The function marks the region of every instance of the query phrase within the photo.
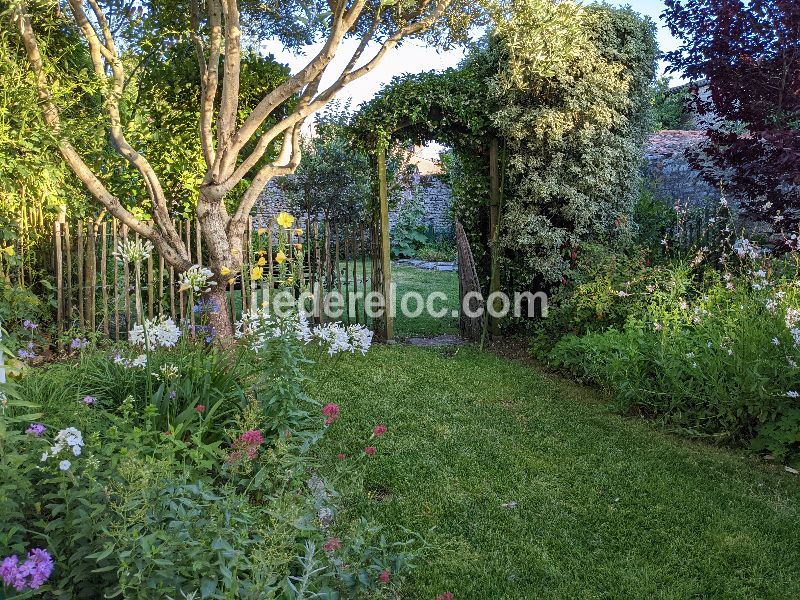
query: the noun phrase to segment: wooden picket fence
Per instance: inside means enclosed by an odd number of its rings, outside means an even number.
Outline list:
[[[113,255],[119,243],[140,237],[115,219],[56,222],[53,227],[53,259],[56,299],[56,320],[59,331],[77,328],[101,332],[112,339],[123,339],[135,317],[134,301],[135,275],[130,264],[120,264]],[[310,215],[295,224],[303,233],[288,232],[291,256],[302,260],[303,266],[297,290],[319,287],[324,291],[339,290],[349,307],[351,295],[370,292],[373,281],[381,281],[380,260],[373,260],[380,253],[379,224],[357,222],[341,223],[314,219]],[[245,265],[233,283],[217,282],[228,286],[231,320],[238,320],[243,312],[260,306],[277,284],[278,265],[274,261],[274,248],[277,242],[278,224],[271,218],[255,226],[251,221],[244,244]],[[194,324],[196,316],[190,305],[188,293],[180,291],[176,272],[155,249],[142,267],[140,285],[144,312],[151,318],[159,314],[168,315],[178,322]],[[175,225],[194,264],[205,264],[207,255],[197,220],[176,220]],[[342,321],[368,324],[365,303],[356,301],[357,310],[351,316],[346,310]],[[253,280],[250,273],[262,255],[266,262],[261,279]]]

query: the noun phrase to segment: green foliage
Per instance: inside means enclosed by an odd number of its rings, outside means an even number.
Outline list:
[[[428,240],[426,233],[426,228],[423,222],[424,208],[420,199],[416,194],[411,194],[399,203],[397,217],[391,232],[391,252],[393,258],[413,258]]]
[[[143,367],[126,365],[102,352],[87,349],[78,360],[30,370],[16,386],[5,386],[0,413],[0,540],[5,555],[23,555],[32,547],[46,548],[55,559],[55,570],[39,593],[67,598],[114,596],[126,598],[294,598],[301,587],[306,597],[391,588],[376,578],[383,569],[411,568],[419,544],[388,542],[376,526],[365,526],[342,543],[341,550],[322,551],[327,529],[336,510],[334,491],[320,477],[309,451],[323,435],[322,420],[307,392],[309,361],[299,340],[283,333],[256,352],[245,342],[228,351],[182,340],[176,348],[152,351]],[[69,448],[51,449],[57,431],[70,426],[83,433],[83,445],[73,453]],[[351,485],[352,467],[338,469],[337,480],[343,486]],[[33,421],[47,426],[42,436],[24,432]],[[246,447],[241,435],[256,435],[255,446]],[[365,573],[352,581],[350,568]]]
[[[476,46],[458,69],[407,76],[395,80],[359,112],[354,122],[355,134],[368,141],[380,130],[404,141],[418,143],[433,139],[453,148],[446,162],[455,197],[455,213],[469,234],[481,276],[488,277],[488,146],[493,137],[500,140],[503,199],[500,244],[503,252],[506,280],[528,284],[557,282],[567,268],[570,251],[586,239],[613,238],[618,234],[616,222],[627,221],[639,196],[639,163],[643,141],[648,130],[649,92],[657,54],[652,23],[628,9],[613,9],[601,4],[579,9],[566,2],[539,12],[537,2],[529,2],[514,22],[514,12],[489,41]],[[566,29],[582,32],[566,43],[562,53],[558,34]],[[550,39],[546,52],[535,51]]]
[[[665,424],[687,434],[735,444],[748,443],[756,450],[768,450],[779,458],[794,455],[800,450],[800,415],[795,396],[800,383],[796,366],[800,360],[796,324],[800,298],[794,285],[796,274],[792,266],[773,263],[747,265],[738,277],[728,272],[722,274],[682,263],[651,269],[615,256],[610,269],[606,259],[591,279],[569,291],[566,300],[556,303],[557,320],[547,328],[554,335],[560,323],[574,323],[570,335],[558,341],[549,353],[541,338],[535,349],[540,356],[585,378],[608,384],[624,411],[634,410],[660,418]],[[621,261],[618,268],[613,267],[614,260]]]
[[[670,90],[671,77],[663,76],[656,79],[651,87],[651,113],[652,127],[654,131],[691,129],[691,123],[687,121],[687,109],[689,101],[689,95],[688,88],[680,88],[676,90]]]

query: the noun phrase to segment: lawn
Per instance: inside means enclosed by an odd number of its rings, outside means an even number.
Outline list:
[[[440,272],[423,270],[412,267],[393,265],[392,270],[392,277],[397,289],[397,313],[394,323],[395,334],[400,337],[427,336],[458,333],[458,316],[453,316],[453,311],[458,311],[459,303],[459,285],[457,272]],[[434,305],[435,309],[447,308],[447,314],[441,318],[434,318],[425,311],[418,317],[409,317],[402,314],[400,304],[403,294],[409,292],[416,292],[426,299],[429,294],[438,291],[447,295],[447,301],[438,302]],[[409,307],[413,310],[415,306],[414,302],[409,301]]]
[[[332,468],[337,453],[359,454],[364,444],[363,432],[382,422],[390,428],[368,463],[364,484],[372,499],[348,498],[340,523],[366,515],[385,525],[393,537],[404,538],[404,527],[423,535],[430,546],[402,588],[402,597],[428,599],[449,590],[455,598],[787,598],[800,596],[800,488],[796,477],[742,455],[673,437],[646,423],[616,416],[595,392],[536,372],[531,367],[469,348],[435,350],[398,346],[373,348],[366,357],[341,362],[335,377],[326,384],[319,400],[340,403],[342,416],[330,429],[321,450]]]

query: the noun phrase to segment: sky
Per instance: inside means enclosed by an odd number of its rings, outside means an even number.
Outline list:
[[[395,76],[407,73],[416,73],[432,70],[440,70],[456,66],[465,54],[461,48],[443,52],[414,41],[407,41],[400,47],[390,52],[373,72],[351,83],[338,94],[337,98],[343,102],[350,102],[352,108],[370,99]],[[625,1],[611,0],[611,4],[622,6],[628,4],[636,11],[653,19],[658,27],[658,43],[662,52],[674,49],[677,44],[659,18],[664,6],[663,0],[629,0]],[[309,58],[319,50],[319,46],[312,46],[307,49],[305,54],[294,55],[284,50],[279,43],[269,43],[264,45],[263,50],[272,53],[279,61],[288,64],[295,73],[306,64]],[[339,66],[341,70],[349,56],[355,48],[358,40],[350,40],[345,43],[331,67]],[[663,72],[663,62],[659,68]],[[334,77],[330,75],[329,82]]]

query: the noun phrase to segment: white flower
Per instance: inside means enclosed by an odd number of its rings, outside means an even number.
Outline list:
[[[130,366],[137,368],[146,366],[147,361],[147,357],[145,354],[141,354],[133,359],[130,363]]]
[[[46,461],[48,457],[55,457],[68,447],[75,457],[81,454],[84,443],[81,432],[77,429],[72,427],[59,430],[49,451],[42,454],[41,460]],[[68,469],[70,464],[66,459],[61,463],[60,468],[66,463],[66,468],[62,468],[62,470]]]
[[[46,461],[49,457],[49,453],[47,452],[43,452],[45,453],[42,453],[40,460],[42,462]]]
[[[626,292],[622,290],[619,291],[615,294],[619,297],[627,297],[629,294]]]
[[[213,273],[210,269],[197,265],[193,265],[182,274],[179,277],[180,291],[192,290],[195,294],[204,293],[210,291],[210,287],[216,285],[216,282],[212,281]]]
[[[117,251],[112,254],[122,263],[130,262],[136,264],[140,264],[150,257],[154,247],[150,241],[138,239],[140,240],[132,240],[122,241],[118,242]]]
[[[148,350],[157,347],[174,347],[177,343],[182,333],[173,320],[162,315],[152,320],[146,319],[143,325],[139,324],[134,325],[133,329],[129,331],[128,340],[131,345],[138,346],[143,346]]]
[[[70,461],[68,460],[62,460],[59,464],[59,469],[62,471],[66,471],[70,469],[71,465]]]
[[[179,374],[179,369],[176,365],[172,364],[165,364],[160,367],[159,371],[151,374],[157,379],[163,381],[170,381],[177,378]]]
[[[660,331],[662,330],[662,326],[659,322],[655,322],[654,325],[654,330],[656,331]]]
[[[736,239],[733,245],[733,249],[741,259],[747,258],[756,259],[759,255],[759,250],[751,241],[745,238]]]
[[[789,390],[791,391],[786,392],[785,396],[788,397],[792,398],[796,398],[800,397],[800,393],[794,390]]]
[[[778,346],[780,345],[780,341],[777,337],[773,337],[771,341],[773,345]]]
[[[787,328],[793,328],[800,320],[800,310],[791,307],[787,308],[785,316],[785,321]]]

